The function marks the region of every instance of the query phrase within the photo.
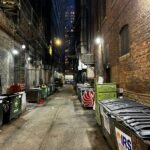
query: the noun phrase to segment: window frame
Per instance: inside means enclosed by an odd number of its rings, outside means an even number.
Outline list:
[[[119,44],[120,42],[120,56],[121,56],[125,55],[129,53],[129,26],[130,25],[126,24],[123,26],[122,27],[119,33],[120,40]]]

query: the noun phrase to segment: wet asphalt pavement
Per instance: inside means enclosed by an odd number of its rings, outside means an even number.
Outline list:
[[[26,112],[17,119],[13,120],[8,124],[2,127],[0,133],[0,150],[110,150],[105,140],[102,135],[100,127],[96,123],[94,112],[92,109],[83,109],[80,102],[74,92],[72,86],[65,86],[53,95],[49,97],[47,102],[42,105],[36,104],[29,104]]]

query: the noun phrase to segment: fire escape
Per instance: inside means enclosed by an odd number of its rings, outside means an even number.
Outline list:
[[[43,25],[40,21],[40,19],[37,15],[30,3],[29,0],[0,0],[0,12],[1,10],[0,17],[0,28],[6,33],[15,41],[21,45],[24,44],[26,45],[26,48],[23,54],[19,57],[15,66],[16,80],[18,76],[18,75],[22,74],[21,78],[21,82],[26,82],[28,79],[27,75],[24,71],[27,61],[28,58],[31,58],[30,63],[36,68],[40,67],[38,66],[44,67],[43,63],[45,60],[45,53],[46,49],[48,52],[48,46],[45,38]]]

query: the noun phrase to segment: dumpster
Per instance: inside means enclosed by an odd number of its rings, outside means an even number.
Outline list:
[[[3,100],[4,102],[6,98],[7,100],[7,96],[0,96],[0,127],[3,123]]]
[[[77,91],[78,97],[81,102],[82,102],[82,98],[83,92],[89,89],[93,90],[93,87],[89,86],[91,85],[78,84]]]
[[[56,88],[55,84],[49,84],[49,86],[51,90],[51,94],[55,92],[56,90]]]
[[[48,93],[47,85],[46,87],[45,85],[41,87],[41,97],[45,100],[46,100]]]
[[[26,91],[26,97],[28,102],[35,103],[40,103],[41,97],[42,99],[41,94],[41,88],[33,88]]]
[[[22,95],[17,93],[15,94],[6,94],[2,96],[6,96],[7,98],[3,100],[3,121],[4,123],[9,121],[14,118],[18,117],[21,113],[22,100],[20,99],[22,99]]]
[[[115,150],[117,149],[117,146],[115,140],[114,141],[115,134],[113,122],[113,120],[120,111],[124,112],[128,113],[128,112],[132,113],[134,111],[133,108],[138,107],[139,109],[140,105],[142,107],[143,105],[131,100],[125,99],[114,99],[110,100],[106,100],[99,102],[100,106],[101,121],[102,129],[103,133],[112,149]],[[136,112],[138,112],[137,110]]]
[[[100,106],[98,102],[101,101],[108,99],[116,98],[117,96],[117,91],[116,93],[117,89],[116,84],[110,83],[106,83],[102,84],[97,84],[96,87],[96,95],[95,110],[96,120],[99,125],[101,124],[100,117]]]
[[[94,102],[94,92],[93,88],[87,88],[89,87],[85,88],[81,88],[80,90],[81,96],[81,102],[84,108],[85,107],[89,107],[93,108]]]
[[[143,147],[147,149],[149,147],[149,143],[144,145],[145,141],[147,143],[141,135],[142,135],[141,129],[147,129],[147,127],[150,127],[150,125],[148,125],[150,117],[150,114],[149,107],[145,106],[144,105],[131,100],[125,99],[114,99],[116,100],[110,102],[108,101],[102,101],[100,104],[101,119],[102,125],[102,129],[103,133],[112,149],[115,150],[133,150],[146,150],[141,147]],[[147,136],[150,132],[150,131],[145,134],[144,132],[145,137],[149,137]],[[139,138],[142,137],[141,139]]]
[[[136,150],[149,150],[150,148],[150,123],[149,121],[145,121],[135,120],[137,121],[131,124],[128,124],[128,126],[122,122],[117,122],[119,121],[114,120],[115,132],[115,141],[116,139],[117,150],[121,150],[122,146],[123,147],[127,149]],[[150,119],[150,116],[149,117]]]
[[[51,90],[49,86],[47,86],[47,96],[50,96],[51,92]]]
[[[17,93],[22,95],[22,102],[21,111],[24,112],[25,111],[27,106],[26,93],[25,91],[21,91],[23,92],[19,92]]]

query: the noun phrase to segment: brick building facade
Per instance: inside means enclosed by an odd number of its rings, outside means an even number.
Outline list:
[[[104,63],[104,69],[106,73],[108,66],[110,67],[111,72],[110,74],[111,78],[111,82],[115,82],[124,89],[124,94],[129,97],[136,99],[145,103],[150,103],[150,1],[148,0],[101,0],[101,13],[100,17],[101,23],[101,33],[103,41],[102,44],[102,49],[105,56],[103,61]]]
[[[34,10],[29,0],[11,0],[9,1],[3,1],[5,2],[0,1],[0,93],[6,93],[9,86],[15,83],[21,83],[25,84],[27,88],[34,86],[40,85],[40,80],[46,84],[50,82],[50,67],[48,59],[49,59],[47,40],[48,42],[48,29],[46,25],[47,21],[38,16]],[[45,3],[41,6],[37,6],[41,9],[44,9],[39,12],[46,13],[46,10],[44,10]],[[22,47],[23,43],[26,47],[24,50]],[[18,54],[13,53],[14,49]],[[46,19],[48,19],[49,13]]]

